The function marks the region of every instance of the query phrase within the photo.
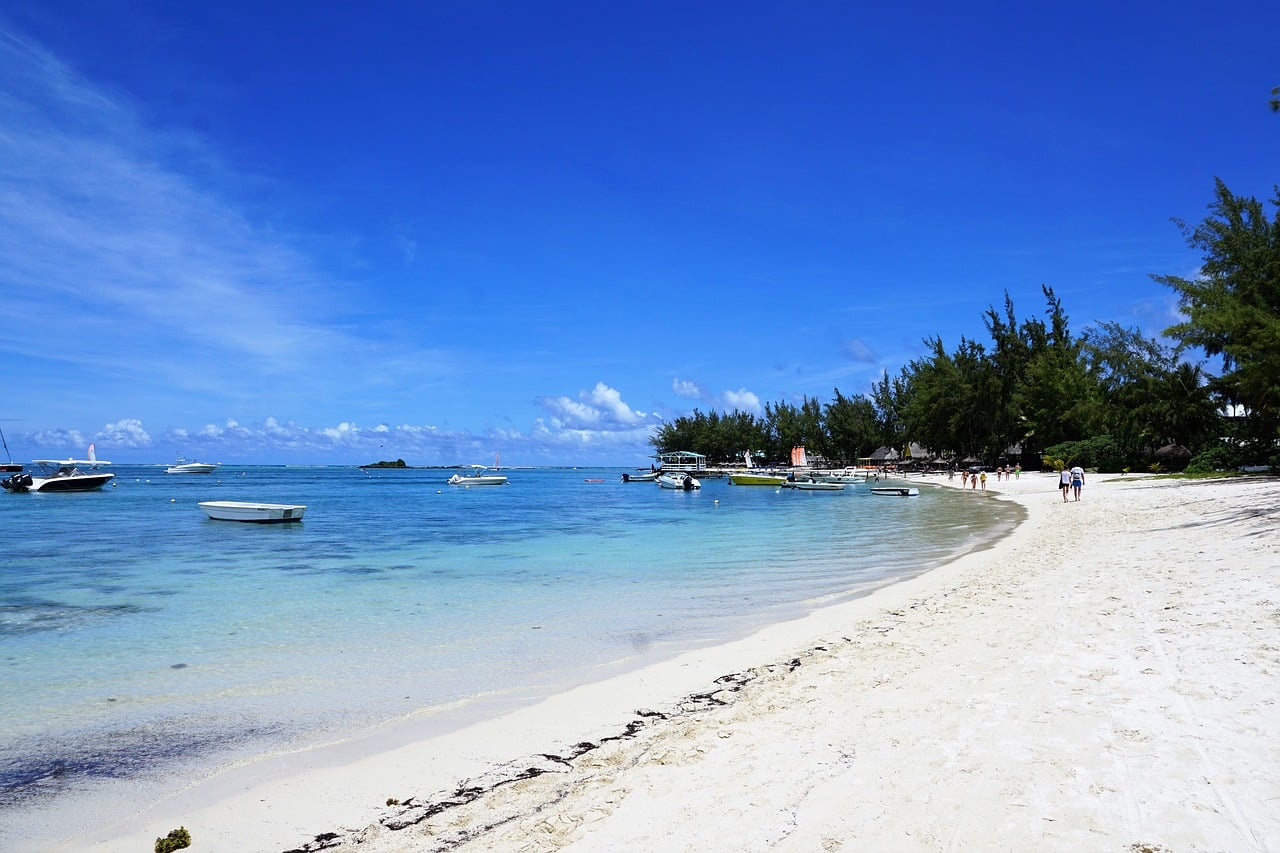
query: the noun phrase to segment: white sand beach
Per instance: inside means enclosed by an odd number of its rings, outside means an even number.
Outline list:
[[[1010,537],[934,571],[735,642],[562,694],[526,709],[431,739],[414,738],[412,720],[365,742],[257,762],[172,796],[65,848],[142,851],[179,824],[191,831],[194,851],[307,850],[374,851],[995,850],[1280,851],[1280,480],[1179,481],[1090,476],[1081,501],[1063,504],[1053,475],[1025,474],[1016,482],[989,482],[972,500],[1013,499],[1028,509],[1028,518]]]

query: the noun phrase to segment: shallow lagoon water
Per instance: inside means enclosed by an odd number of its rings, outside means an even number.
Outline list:
[[[650,483],[622,483],[617,469],[511,469],[506,487],[446,486],[449,471],[227,466],[210,475],[166,475],[160,466],[116,466],[116,485],[92,494],[0,495],[0,519],[6,533],[0,569],[0,816],[48,797],[162,779],[177,767],[209,769],[238,757],[337,738],[420,709],[465,703],[476,696],[522,701],[700,645],[720,642],[930,567],[992,541],[1020,519],[1018,508],[985,495],[922,486],[919,498],[873,497],[863,485],[832,493],[735,486],[710,478],[699,493],[672,492]],[[306,503],[305,521],[284,526],[208,521],[195,504],[203,499]]]

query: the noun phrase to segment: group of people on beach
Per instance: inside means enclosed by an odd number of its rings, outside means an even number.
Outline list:
[[[975,490],[980,486],[985,491],[987,480],[987,473],[985,469],[980,469],[976,471],[961,470],[962,482],[962,489],[967,488]],[[1020,478],[1021,466],[1020,464],[1013,466],[999,466],[994,469],[997,481]]]
[[[1068,502],[1069,493],[1074,493],[1074,500],[1079,502],[1084,480],[1084,469],[1077,465],[1068,469],[1064,467],[1061,471],[1059,484],[1064,502]]]

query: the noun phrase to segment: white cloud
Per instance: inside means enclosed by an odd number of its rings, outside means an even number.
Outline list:
[[[117,447],[140,448],[148,448],[152,446],[151,436],[143,429],[141,421],[136,419],[122,419],[112,424],[107,424],[95,435],[95,441],[109,444]]]
[[[67,448],[82,449],[87,447],[88,442],[78,430],[67,430],[58,429],[54,430],[41,430],[29,436],[32,443],[39,447],[50,448]]]
[[[694,381],[675,378],[672,383],[673,392],[682,397],[694,400],[705,400],[710,396],[707,392],[704,387]]]
[[[727,409],[757,414],[762,412],[758,395],[748,390],[743,388],[735,391],[725,391],[722,396]]]
[[[639,425],[656,423],[656,419],[650,414],[634,410],[622,400],[620,392],[599,381],[591,391],[580,392],[577,400],[564,396],[543,398],[539,402],[549,413],[552,427],[561,430],[588,428],[610,431],[615,431]]]

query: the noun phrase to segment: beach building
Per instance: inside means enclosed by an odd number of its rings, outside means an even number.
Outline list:
[[[690,473],[698,473],[707,471],[707,459],[705,455],[690,451],[673,451],[654,455],[663,471]]]

